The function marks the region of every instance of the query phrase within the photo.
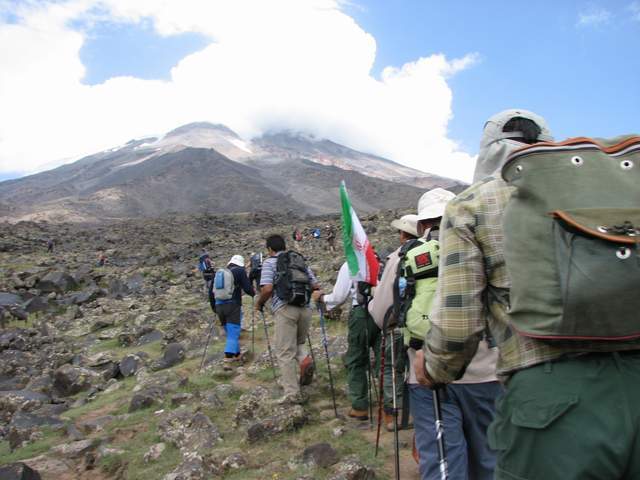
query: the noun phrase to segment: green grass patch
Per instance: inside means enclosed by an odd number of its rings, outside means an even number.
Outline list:
[[[75,420],[84,416],[93,411],[104,408],[112,405],[113,409],[109,409],[109,412],[105,412],[105,415],[111,413],[119,407],[124,404],[128,406],[128,401],[124,402],[131,396],[131,390],[135,385],[136,381],[135,377],[129,377],[120,381],[121,387],[116,391],[107,394],[103,393],[99,395],[93,400],[81,406],[67,410],[60,416],[71,420]]]
[[[9,442],[7,441],[0,442],[0,465],[19,461],[37,456],[46,452],[52,447],[60,443],[64,435],[62,431],[59,430],[55,431],[47,428],[41,429],[42,437],[36,441],[28,444],[11,452],[9,446]]]

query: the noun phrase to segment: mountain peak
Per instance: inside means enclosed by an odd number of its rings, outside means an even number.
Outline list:
[[[236,137],[239,137],[235,132],[226,126],[222,124],[215,124],[208,122],[202,121],[204,122],[194,122],[186,124],[172,130],[165,135],[165,138],[187,134],[197,130],[212,130]]]

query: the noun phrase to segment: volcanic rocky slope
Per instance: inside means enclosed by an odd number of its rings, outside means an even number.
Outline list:
[[[32,223],[5,224],[0,232],[0,478],[85,479],[336,479],[389,478],[392,462],[391,434],[383,434],[382,453],[374,459],[372,443],[375,435],[367,423],[334,418],[318,315],[314,314],[310,336],[318,370],[315,382],[303,389],[310,400],[302,405],[279,404],[276,400],[282,393],[273,381],[262,323],[255,327],[255,354],[246,353],[246,362],[230,371],[223,370],[224,333],[218,324],[210,331],[213,316],[206,301],[201,275],[194,268],[202,248],[208,250],[219,268],[234,254],[248,255],[262,246],[268,233],[280,233],[289,238],[295,226],[302,230],[338,223],[338,216],[298,217],[294,215],[264,213],[223,215],[167,215],[157,219],[128,220],[99,225]],[[348,408],[343,357],[346,350],[345,316],[338,313],[328,324],[328,346],[340,413]],[[342,261],[340,253],[333,253],[324,239],[316,240],[307,237],[298,245],[326,289],[330,288]],[[396,234],[388,222],[403,212],[385,211],[362,218],[371,240],[381,252],[395,248]],[[415,478],[416,466],[403,448],[403,478]],[[245,296],[245,325],[252,326],[251,301]],[[242,334],[243,349],[251,348],[251,331]],[[96,266],[97,252],[103,252],[108,260],[105,266]],[[46,239],[55,239],[54,253],[46,253]],[[213,335],[204,355],[208,331]],[[411,437],[402,438],[403,446]]]
[[[338,189],[341,179],[346,181],[355,207],[362,212],[370,212],[385,208],[406,208],[414,205],[423,190],[439,186],[459,191],[463,186],[455,181],[423,173],[400,165],[385,159],[353,150],[330,141],[290,132],[266,135],[253,141],[245,141],[227,127],[205,123],[196,123],[183,126],[161,137],[152,137],[131,141],[122,146],[86,157],[74,163],[24,178],[0,182],[0,220],[42,220],[58,222],[81,222],[140,217],[153,217],[168,213],[235,213],[256,211],[280,212],[284,208],[304,214],[321,214],[339,211]]]

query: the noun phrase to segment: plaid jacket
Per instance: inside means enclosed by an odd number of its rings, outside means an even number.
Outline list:
[[[620,342],[546,342],[519,335],[511,328],[508,315],[510,286],[503,253],[502,215],[514,189],[500,179],[488,178],[473,185],[448,203],[441,225],[440,240],[441,251],[437,294],[431,314],[431,327],[424,346],[426,366],[429,374],[437,383],[448,383],[461,377],[475,353],[480,340],[488,335],[496,342],[500,352],[496,373],[503,381],[517,370],[567,355],[573,355],[586,352],[640,349],[640,341]]]

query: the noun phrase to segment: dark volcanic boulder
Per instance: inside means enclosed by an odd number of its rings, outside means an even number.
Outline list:
[[[323,442],[324,443],[315,444],[308,447],[303,451],[302,458],[303,463],[310,466],[315,466],[325,468],[335,464],[338,460],[338,453],[329,443]]]
[[[5,480],[41,480],[40,474],[22,462],[17,462],[19,463],[14,463],[5,465],[0,467],[0,479]]]
[[[16,306],[22,304],[22,298],[19,296],[11,293],[5,292],[0,292],[0,306],[6,307],[11,306]]]
[[[166,346],[164,353],[163,358],[158,361],[153,365],[154,369],[158,370],[162,369],[169,368],[183,361],[186,354],[185,349],[183,345],[179,343],[171,343]]]
[[[49,309],[49,305],[47,301],[41,297],[37,296],[32,298],[25,302],[23,306],[24,310],[28,313],[32,313],[45,311]]]
[[[50,272],[36,284],[36,288],[45,293],[49,293],[53,292],[58,293],[64,293],[77,288],[78,284],[72,276],[65,272]]]
[[[66,363],[56,370],[54,377],[54,388],[63,396],[68,396],[90,388],[95,383],[99,382],[99,375],[96,373],[88,369],[80,367],[76,367]]]
[[[119,366],[120,373],[125,377],[128,377],[135,374],[141,366],[142,362],[141,358],[136,355],[131,354],[126,356],[120,361]]]

